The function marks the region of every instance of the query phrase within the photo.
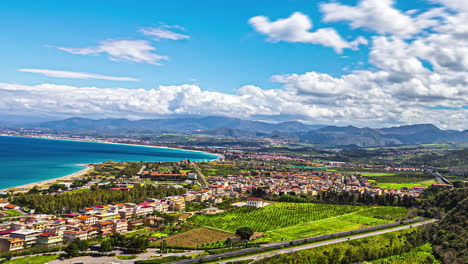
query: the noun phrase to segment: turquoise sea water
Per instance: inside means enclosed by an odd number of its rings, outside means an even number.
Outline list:
[[[107,161],[177,161],[190,159],[194,161],[211,160],[218,157],[211,154],[184,150],[130,145],[85,142],[61,140],[44,139],[21,137],[0,136],[0,189],[61,177],[81,170],[84,168],[82,164],[95,163]]]

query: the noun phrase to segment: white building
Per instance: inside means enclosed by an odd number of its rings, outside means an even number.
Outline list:
[[[267,205],[267,203],[263,200],[259,198],[253,197],[249,197],[246,202],[245,206],[247,206],[259,208]]]

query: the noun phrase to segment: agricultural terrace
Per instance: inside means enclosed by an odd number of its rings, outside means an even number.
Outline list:
[[[191,247],[197,247],[195,246],[205,245],[216,242],[220,241],[224,241],[228,239],[228,238],[232,238],[237,237],[232,233],[230,233],[223,231],[206,228],[198,228],[189,231],[177,234],[168,238],[163,239],[165,240],[168,246]]]
[[[359,212],[364,212],[367,210],[380,210],[381,207],[377,207],[350,205],[316,204],[314,203],[274,203],[262,208],[255,208],[243,207],[234,209],[218,215],[196,215],[190,218],[189,221],[204,226],[224,230],[230,232],[234,232],[241,227],[249,227],[258,232],[265,232],[312,222],[329,218],[335,218],[341,216]],[[393,209],[395,212],[391,218],[402,217],[406,214],[406,209]],[[378,215],[381,213],[373,211],[371,215]]]

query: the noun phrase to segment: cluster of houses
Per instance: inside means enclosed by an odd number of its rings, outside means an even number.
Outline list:
[[[268,175],[246,177],[243,175],[237,175],[225,177],[213,176],[209,177],[211,193],[227,193],[234,197],[252,192],[254,188],[261,187],[268,193],[279,195],[286,193],[293,193],[297,195],[317,195],[332,188],[338,192],[346,192],[379,195],[390,194],[402,197],[406,195],[417,197],[419,196],[423,188],[416,187],[412,188],[402,188],[401,190],[380,188],[381,187],[373,187],[369,181],[365,179],[359,179],[355,176],[345,176],[335,172],[323,171],[310,171],[308,172],[273,172]]]
[[[164,219],[155,217],[146,217],[156,211],[163,213],[174,211],[185,211],[185,198],[182,196],[172,196],[161,199],[156,199],[150,198],[140,204],[127,203],[108,205],[96,205],[81,209],[76,213],[72,213],[59,216],[40,214],[29,215],[7,220],[0,224],[0,252],[12,252],[21,250],[35,245],[56,246],[68,241],[72,241],[76,239],[84,240],[99,236],[104,237],[108,236],[114,233],[123,233],[137,228],[142,225],[145,219],[152,222]]]

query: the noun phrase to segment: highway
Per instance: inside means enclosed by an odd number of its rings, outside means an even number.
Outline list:
[[[273,250],[268,252],[242,257],[216,262],[217,263],[226,263],[234,261],[246,260],[253,259],[259,259],[273,256],[279,254],[283,254],[312,248],[331,244],[343,242],[351,240],[373,236],[377,235],[396,231],[427,224],[432,223],[439,220],[434,219],[424,221],[407,225],[371,232],[363,234],[350,236],[314,243],[292,247],[284,249]],[[291,241],[287,241],[285,242],[277,243],[270,245],[266,247],[258,248],[250,248],[237,251],[233,252],[228,252],[209,256],[201,257],[204,261],[210,260],[214,262],[218,259],[237,255],[241,253],[243,254],[251,252],[253,254],[260,249],[281,245],[285,246],[289,245]],[[169,263],[171,264],[179,264],[194,263],[198,262],[201,258],[193,258],[195,259],[182,260]],[[299,240],[294,241],[304,241],[304,239]]]
[[[432,170],[430,171],[436,179],[438,181],[442,184],[453,184],[449,181],[442,175],[438,172],[436,171],[432,171]]]

